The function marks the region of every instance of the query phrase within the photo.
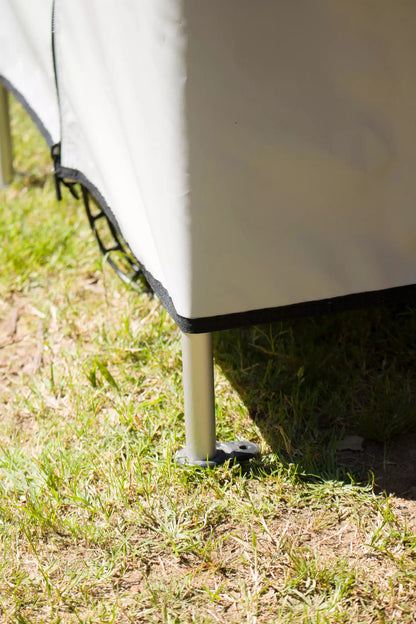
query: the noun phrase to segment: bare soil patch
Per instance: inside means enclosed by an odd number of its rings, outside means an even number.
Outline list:
[[[376,492],[381,492],[414,501],[416,506],[416,431],[384,442],[369,440],[364,441],[362,450],[358,451],[345,450],[337,452],[339,462],[348,467],[354,474],[362,475],[365,480],[371,472],[374,476],[374,488]]]

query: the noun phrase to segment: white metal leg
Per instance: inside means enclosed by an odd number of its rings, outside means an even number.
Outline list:
[[[3,187],[11,183],[13,177],[12,158],[12,147],[8,98],[8,92],[0,82],[0,187]]]
[[[212,335],[208,333],[191,335],[182,333],[182,340],[183,382],[184,392],[186,455],[190,461],[198,460],[205,461],[214,457],[216,452],[215,396],[214,391],[213,359],[212,348]]]
[[[247,460],[260,453],[258,446],[250,442],[243,441],[216,444],[215,402],[212,339],[211,333],[197,334],[188,334],[182,333],[182,351],[186,446],[177,453],[177,462],[185,464],[192,464],[205,467],[220,464],[230,459]]]

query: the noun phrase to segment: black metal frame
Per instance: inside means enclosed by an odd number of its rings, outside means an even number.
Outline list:
[[[98,210],[94,215],[91,206],[91,196],[88,190],[85,186],[81,185],[82,196],[89,223],[102,253],[105,259],[122,281],[137,290],[142,290],[142,286],[137,285],[138,278],[142,275],[142,271],[139,265],[135,260],[127,245],[119,233],[109,219],[107,215],[100,205],[93,200],[93,202]],[[110,246],[106,246],[97,227],[97,222],[103,218],[107,223],[109,231],[113,239],[113,244]],[[131,268],[131,272],[127,272],[118,264],[112,259],[110,253],[117,252],[121,253],[124,259]]]

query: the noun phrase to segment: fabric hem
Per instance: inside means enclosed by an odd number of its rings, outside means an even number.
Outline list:
[[[4,86],[15,98],[24,108],[27,112],[43,136],[49,148],[53,146],[54,142],[50,133],[47,129],[42,121],[37,114],[29,104],[25,98],[19,90],[14,87],[12,83],[6,78],[0,74],[0,81]]]

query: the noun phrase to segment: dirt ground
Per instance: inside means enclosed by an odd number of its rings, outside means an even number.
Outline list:
[[[370,471],[374,476],[374,488],[376,492],[384,492],[416,502],[416,433],[409,433],[400,437],[395,438],[386,443],[368,440],[363,441],[361,450],[342,450],[337,453],[339,462],[350,468],[356,474],[362,474],[364,478]]]

